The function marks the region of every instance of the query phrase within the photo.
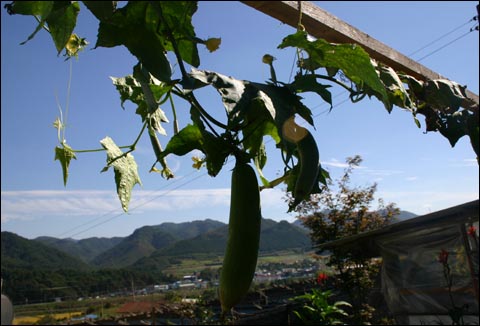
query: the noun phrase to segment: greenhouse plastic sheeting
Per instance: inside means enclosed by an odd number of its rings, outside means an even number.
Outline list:
[[[396,316],[404,316],[403,323],[415,323],[422,322],[423,324],[438,323],[439,319],[434,320],[436,315],[448,315],[448,310],[452,308],[452,302],[450,298],[443,265],[438,259],[442,248],[448,252],[448,262],[453,276],[452,289],[452,299],[456,306],[467,308],[466,315],[478,315],[478,304],[475,294],[471,267],[467,255],[470,250],[466,248],[462,233],[462,225],[453,225],[414,230],[408,232],[377,238],[376,243],[381,249],[383,261],[382,276],[382,290],[390,311]],[[470,260],[473,264],[473,273],[478,274],[478,255]],[[427,318],[422,320],[416,320],[419,318]]]

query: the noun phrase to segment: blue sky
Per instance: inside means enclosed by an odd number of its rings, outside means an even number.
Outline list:
[[[59,113],[56,96],[62,109],[66,108],[69,72],[72,68],[71,90],[65,140],[75,149],[99,148],[101,139],[110,135],[118,145],[131,145],[142,126],[132,106],[121,109],[119,96],[109,78],[130,75],[136,60],[124,47],[92,49],[96,41],[97,22],[82,4],[76,33],[91,42],[86,50],[80,53],[79,60],[66,61],[58,56],[49,35],[43,30],[25,45],[19,45],[34,30],[36,23],[32,17],[8,16],[2,7],[1,17],[1,229],[29,238],[43,235],[74,238],[128,236],[138,227],[166,222],[181,222],[208,218],[228,222],[231,158],[217,178],[208,177],[205,170],[193,170],[190,154],[183,157],[170,156],[166,159],[177,177],[167,182],[157,174],[147,173],[155,159],[147,137],[141,139],[134,154],[143,186],[134,187],[129,213],[123,214],[115,190],[113,172],[99,173],[105,163],[105,153],[78,154],[71,164],[68,185],[64,187],[60,165],[54,158],[54,147],[59,143],[53,123]],[[409,113],[396,108],[389,114],[380,102],[367,100],[352,105],[341,88],[333,86],[334,107],[332,111],[317,97],[305,97],[304,103],[313,110],[315,129],[311,128],[318,144],[322,163],[335,180],[342,174],[346,157],[358,154],[365,160],[354,173],[353,185],[364,186],[378,182],[377,198],[396,203],[400,209],[423,214],[478,199],[478,165],[468,139],[464,136],[453,149],[440,133],[424,133],[425,127],[418,129]],[[200,38],[222,37],[220,50],[212,53],[200,46],[201,69],[216,71],[235,78],[263,82],[270,78],[268,66],[261,62],[262,55],[269,53],[278,59],[274,63],[279,81],[289,82],[295,53],[293,49],[278,50],[277,45],[294,29],[239,2],[200,2],[193,22]],[[451,1],[447,2],[349,2],[324,1],[317,3],[324,9],[380,41],[408,55],[458,27],[455,31],[411,57],[418,60],[465,33],[476,23],[468,21],[476,14],[476,2]],[[472,32],[420,61],[429,68],[479,94],[479,55],[478,32]],[[262,213],[265,218],[293,221],[296,214],[287,214],[283,186],[262,192]],[[264,172],[267,178],[274,179],[282,168],[281,155],[270,142],[267,146],[269,157]],[[208,110],[221,118],[223,108],[215,91],[201,91],[198,98]],[[189,105],[177,99],[176,103],[181,127],[189,123]],[[172,121],[169,106],[163,108]],[[172,126],[166,125],[167,131],[171,136]],[[168,138],[164,137],[160,141],[165,145]]]

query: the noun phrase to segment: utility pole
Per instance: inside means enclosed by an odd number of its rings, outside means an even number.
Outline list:
[[[131,277],[131,282],[132,292],[133,300],[135,303],[135,291],[134,286],[133,277]]]

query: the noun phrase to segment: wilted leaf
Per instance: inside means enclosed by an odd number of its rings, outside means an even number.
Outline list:
[[[72,158],[76,159],[75,153],[73,151],[71,147],[64,143],[62,147],[55,147],[55,156],[54,160],[59,160],[62,168],[63,174],[64,186],[66,186],[69,172],[68,171],[69,165]]]
[[[133,156],[129,153],[125,155],[109,136],[100,141],[101,145],[107,150],[107,164],[114,167],[115,180],[117,191],[123,210],[127,213],[129,204],[131,197],[131,192],[136,183],[141,185],[141,181],[138,172],[137,165]]]
[[[390,102],[390,104],[395,105],[401,108],[412,110],[414,109],[414,105],[411,100],[409,95],[402,82],[400,78],[394,70],[390,67],[385,66],[380,64],[377,68],[380,74],[380,78],[385,86]]]
[[[462,104],[462,101],[467,99],[465,91],[466,87],[460,85],[452,81],[444,79],[439,79],[435,80],[430,80],[424,84],[424,92],[425,96],[424,100],[432,107],[437,109],[448,110],[448,112],[452,113],[458,110]]]

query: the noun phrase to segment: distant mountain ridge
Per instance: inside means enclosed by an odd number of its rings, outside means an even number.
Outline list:
[[[76,257],[89,264],[93,258],[115,246],[123,240],[123,237],[101,238],[94,237],[85,239],[77,240],[69,238],[64,239],[60,239],[52,237],[43,236],[33,239],[51,247],[56,248],[74,257]]]
[[[79,258],[76,258],[58,249],[49,246],[34,240],[28,240],[13,233],[5,231],[1,233],[1,265],[2,269],[20,269],[53,270],[64,269],[87,270],[91,267]]]
[[[150,255],[155,251],[187,238],[192,238],[198,235],[223,226],[225,224],[218,221],[208,219],[203,221],[198,221],[179,223],[164,223],[154,226],[145,226],[136,230],[129,236],[123,239],[121,242],[92,259],[91,263],[99,267],[112,267],[116,268],[129,266],[134,263],[139,259]]]
[[[100,238],[90,238],[79,240],[48,237],[41,237],[31,240],[26,239],[9,232],[2,232],[2,267],[55,269],[76,266],[81,269],[97,268],[131,268],[135,269],[153,267],[160,268],[168,266],[175,260],[179,258],[217,257],[222,258],[224,251],[228,233],[228,225],[218,221],[208,219],[190,222],[178,223],[163,223],[159,225],[141,227],[126,237]],[[285,221],[278,222],[268,219],[263,219],[261,233],[260,252],[268,252],[295,249],[311,249],[311,241],[309,237],[309,230],[303,226],[299,220],[289,223]],[[394,222],[402,221],[418,215],[407,211],[401,211],[400,215],[395,218]]]
[[[139,259],[133,266],[135,268],[164,268],[170,264],[172,260],[183,258],[193,258],[197,257],[208,258],[216,258],[222,259],[225,250],[228,234],[228,225],[225,224],[221,227],[201,234],[193,238],[176,242],[162,249],[154,251],[150,256]],[[260,242],[260,253],[271,252],[292,249],[311,249],[311,242],[309,237],[306,232],[295,226],[285,221],[278,222],[268,219],[262,219]]]
[[[29,261],[42,261],[38,266],[59,268],[78,265],[82,268],[134,268],[143,268],[147,265],[154,265],[158,267],[169,266],[170,262],[180,257],[223,256],[228,233],[228,225],[218,221],[208,220],[179,223],[164,223],[153,226],[145,226],[135,230],[130,236],[109,238],[90,238],[79,240],[48,237],[38,237],[32,240],[23,238],[13,233],[2,232],[2,268],[6,266],[3,262],[10,262],[9,266],[24,267],[32,267],[30,263],[23,261],[21,257],[30,257]],[[295,248],[310,248],[310,241],[307,232],[285,221],[277,222],[273,220],[263,219],[260,247],[261,252],[284,250]],[[24,253],[11,256],[11,250],[4,250],[4,238],[14,247],[23,248]]]

